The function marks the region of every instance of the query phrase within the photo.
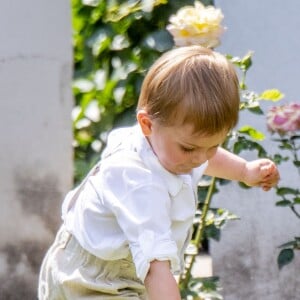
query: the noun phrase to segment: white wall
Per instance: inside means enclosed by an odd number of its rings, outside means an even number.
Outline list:
[[[296,253],[296,259],[279,272],[276,261],[279,251],[277,247],[299,235],[299,221],[288,208],[275,207],[275,203],[278,199],[273,191],[266,193],[254,188],[250,190],[241,190],[235,182],[226,186],[213,201],[214,206],[227,208],[239,216],[241,220],[231,222],[223,229],[220,243],[213,242],[211,246],[214,274],[220,276],[223,289],[223,293],[226,300],[279,300],[300,299],[300,279],[299,275],[300,253]],[[286,95],[285,102],[293,101],[300,102],[299,90],[300,64],[298,53],[300,49],[300,41],[299,36],[300,20],[299,16],[300,6],[300,1],[258,0],[247,1],[231,0],[216,0],[215,5],[221,8],[224,14],[224,25],[228,28],[222,39],[222,45],[217,49],[219,52],[242,56],[249,50],[254,51],[253,60],[254,64],[250,69],[247,80],[248,87],[252,90],[259,92],[269,88],[278,88]],[[291,166],[287,167],[280,166],[282,180],[279,185],[292,185],[299,188],[299,177]],[[250,115],[242,114],[240,124],[249,124],[266,133],[265,117],[260,118]],[[263,145],[271,152],[276,152],[276,148],[269,136]],[[244,153],[245,158],[254,158],[253,153]],[[263,104],[265,110],[272,105]]]
[[[0,113],[0,198],[1,202],[0,221],[0,299],[35,299],[38,270],[43,255],[59,224],[60,206],[63,196],[72,183],[72,135],[70,114],[72,106],[71,86],[72,68],[72,56],[70,2],[65,0],[35,1],[10,0],[0,2]]]

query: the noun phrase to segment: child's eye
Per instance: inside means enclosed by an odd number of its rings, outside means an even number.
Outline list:
[[[185,152],[189,153],[194,151],[196,149],[194,148],[186,148],[188,147],[181,146],[181,150],[184,152]]]

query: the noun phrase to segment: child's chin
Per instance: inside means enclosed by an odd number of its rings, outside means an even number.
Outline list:
[[[174,174],[180,175],[187,174],[191,173],[192,169],[193,168],[183,168],[179,170]]]
[[[186,167],[182,166],[181,167],[165,168],[171,173],[177,175],[189,174],[192,170],[194,168],[190,167]]]

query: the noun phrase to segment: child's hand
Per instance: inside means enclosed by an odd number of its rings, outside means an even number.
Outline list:
[[[267,159],[260,159],[245,163],[245,169],[244,178],[243,182],[249,186],[259,186],[265,191],[269,191],[272,187],[276,186],[280,178],[278,170],[275,164],[271,160]]]

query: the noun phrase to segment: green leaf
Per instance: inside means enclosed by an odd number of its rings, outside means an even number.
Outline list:
[[[276,204],[276,206],[280,206],[284,207],[287,206],[291,206],[292,204],[292,202],[288,200],[280,200],[282,201],[277,201]]]
[[[241,63],[241,69],[245,71],[246,71],[251,67],[252,63],[252,57],[253,53],[254,52],[250,51],[242,58]]]
[[[83,93],[87,93],[93,90],[94,88],[94,83],[90,80],[82,78],[79,79],[75,80],[74,81],[72,87],[73,88],[75,93],[78,92]]]
[[[242,142],[236,142],[233,147],[233,151],[235,154],[239,154],[240,153],[247,148],[245,146],[244,148],[244,143]]]
[[[282,188],[278,188],[276,192],[277,195],[281,195],[282,196],[288,194],[296,195],[299,194],[299,191],[295,189],[287,187],[280,187]]]
[[[262,109],[258,106],[254,107],[248,107],[248,110],[253,113],[259,115],[263,115],[264,113]]]
[[[276,164],[280,164],[281,162],[288,161],[289,159],[289,157],[283,157],[283,156],[279,154],[275,154],[272,159],[275,163]]]
[[[248,125],[246,125],[242,127],[238,130],[241,134],[242,133],[246,134],[252,137],[253,139],[261,141],[265,139],[265,135],[263,133]]]
[[[297,240],[296,239],[292,241],[290,241],[279,246],[279,248],[286,248],[284,249],[288,248],[292,248],[290,247],[294,248],[297,244]]]
[[[130,43],[128,39],[125,35],[115,35],[110,46],[110,49],[115,51],[124,49],[129,47],[130,45]]]
[[[221,237],[221,232],[219,228],[218,228],[213,224],[210,225],[205,227],[205,234],[207,238],[211,238],[217,241],[219,241]]]
[[[75,159],[74,163],[75,165],[75,176],[81,178],[82,178],[87,174],[91,167],[89,163],[81,159]]]
[[[246,189],[250,189],[251,187],[242,182],[239,182],[238,184],[241,188]]]
[[[300,197],[296,197],[293,199],[294,203],[295,204],[300,204]]]
[[[284,266],[288,264],[292,261],[294,257],[294,253],[293,249],[285,249],[281,250],[278,256],[277,261],[279,269],[280,269]]]
[[[120,5],[113,4],[108,7],[108,9],[106,17],[104,20],[107,22],[118,22],[122,19],[133,13],[142,9],[143,8],[139,5],[139,1],[135,0],[137,1],[130,1],[132,2],[127,1],[124,3]]]
[[[300,237],[295,237],[294,249],[300,250]]]
[[[300,161],[298,160],[294,160],[293,163],[296,167],[300,167]]]
[[[232,63],[238,67],[243,71],[245,72],[246,71],[251,67],[252,63],[252,57],[253,53],[254,52],[250,51],[242,58],[234,56],[236,57],[234,57],[231,55],[226,55],[227,59],[229,59]],[[241,87],[242,89],[244,88],[242,87]]]
[[[292,135],[291,138],[293,140],[295,140],[300,139],[300,135]]]
[[[247,89],[247,85],[243,82],[239,82],[241,83],[239,85],[241,90],[246,90]]]
[[[281,149],[289,150],[293,150],[293,148],[291,144],[290,145],[289,141],[282,140],[281,143],[281,145],[279,145],[280,150]]]
[[[241,151],[246,150],[255,150],[258,152],[258,156],[261,157],[266,157],[267,155],[266,151],[265,150],[259,143],[249,140],[242,136],[238,136],[238,141],[234,143],[233,147],[233,151],[235,154],[239,154]]]
[[[111,28],[107,27],[103,27],[93,33],[93,34],[87,41],[87,46],[91,48],[94,56],[97,56],[102,53],[105,49],[109,48],[109,47],[111,43],[111,37],[112,33]]]
[[[159,30],[148,35],[145,39],[143,43],[144,46],[148,48],[156,50],[160,52],[164,52],[172,48],[173,46],[173,41],[171,35],[165,30]]]
[[[99,5],[100,1],[101,0],[84,0],[82,1],[84,5],[88,6],[97,7]]]
[[[282,93],[277,89],[268,89],[270,90],[265,90],[264,92],[260,94],[259,99],[273,101],[271,102],[276,102],[280,100],[284,97],[284,94]]]

